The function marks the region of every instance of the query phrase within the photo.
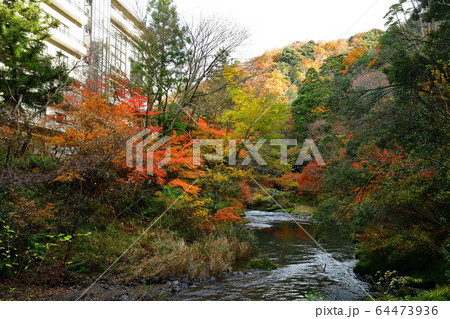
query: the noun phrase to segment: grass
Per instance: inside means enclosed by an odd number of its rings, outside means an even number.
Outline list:
[[[165,229],[158,229],[147,234],[127,252],[111,271],[112,274],[122,274],[128,282],[136,280],[150,283],[168,279],[182,279],[206,278],[210,276],[227,270],[231,270],[236,260],[249,256],[254,249],[253,237],[248,231],[233,228],[226,231],[206,235],[193,242],[188,242],[175,233]],[[91,235],[78,239],[74,245],[74,255],[69,266],[70,270],[75,273],[85,274],[101,272],[109,266],[134,241],[140,230],[128,231],[110,226],[104,232],[96,231]]]
[[[307,293],[305,298],[304,301],[326,301],[326,299],[321,293],[316,290],[312,290]]]
[[[127,262],[120,264],[119,270],[130,280],[138,278],[147,282],[155,282],[163,279],[182,278],[194,279],[195,278],[206,278],[212,275],[231,269],[236,260],[248,256],[251,252],[251,247],[248,243],[232,237],[228,237],[223,234],[219,235],[210,235],[192,243],[188,243],[182,239],[169,232],[160,232],[156,233],[152,233],[150,238],[137,247],[131,250],[127,258]]]
[[[383,301],[450,301],[450,286],[438,286],[431,290],[427,290],[421,292],[415,296],[410,296],[410,295],[402,297],[398,297],[388,294],[377,299]]]
[[[315,207],[304,205],[296,205],[293,210],[292,212],[296,214],[302,214],[311,215],[316,211]]]
[[[263,258],[252,259],[246,266],[247,269],[252,269],[271,270],[277,269],[277,265],[267,257],[261,257]]]

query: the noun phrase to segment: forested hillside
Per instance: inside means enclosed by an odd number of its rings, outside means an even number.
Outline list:
[[[268,52],[247,62],[229,58],[248,38],[246,31],[214,19],[204,19],[196,25],[183,25],[171,0],[151,0],[145,20],[131,79],[114,76],[78,84],[70,80],[70,71],[55,58],[46,56],[43,42],[58,23],[41,12],[37,2],[3,1],[0,8],[0,47],[0,281],[5,298],[28,298],[24,285],[71,286],[80,282],[87,286],[104,271],[130,282],[158,283],[164,280],[205,278],[233,268],[238,260],[257,255],[255,239],[242,217],[246,209],[279,210],[294,214],[305,214],[316,221],[316,238],[320,239],[327,228],[356,242],[358,262],[354,270],[372,283],[408,281],[408,285],[440,292],[430,298],[448,299],[449,262],[450,162],[450,85],[450,7],[445,2],[434,0],[399,1],[386,15],[387,31],[375,29],[334,41],[297,42]],[[157,165],[169,155],[162,147],[139,169],[139,158],[132,158],[133,166],[127,165],[126,141],[144,129],[155,135],[170,137],[170,160],[163,167]],[[201,165],[193,165],[194,139],[222,139],[225,159],[201,157]],[[314,140],[326,165],[313,161],[294,165],[306,138]],[[280,145],[256,144],[262,139],[296,139],[298,143],[287,148],[287,164],[280,160]],[[257,145],[264,164],[251,156],[248,145]],[[392,291],[384,290],[384,298],[399,298]],[[204,154],[217,151],[211,146],[201,147]]]

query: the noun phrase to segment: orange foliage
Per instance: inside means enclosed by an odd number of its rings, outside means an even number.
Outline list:
[[[190,184],[183,181],[178,178],[177,178],[167,183],[170,185],[174,187],[179,187],[183,188],[184,191],[193,195],[197,196],[200,190],[200,188],[196,186]]]
[[[370,61],[367,67],[367,69],[370,69],[376,65],[381,62],[381,58],[377,56],[378,57],[376,57]]]
[[[239,185],[240,185],[241,194],[244,201],[251,201],[253,196],[252,197],[251,189],[250,185],[245,181],[241,181]]]
[[[360,169],[362,168],[362,165],[360,163],[356,162],[355,162],[351,164],[353,167]]]
[[[363,56],[367,53],[367,48],[364,46],[360,46],[362,47],[358,47],[351,51],[343,60],[343,65],[345,66],[345,70],[341,72],[344,74],[346,74],[349,70],[350,66],[357,61]]]
[[[273,60],[274,55],[270,52],[267,52],[262,55],[253,59],[253,63],[256,68],[261,71],[267,71],[272,69],[275,65],[274,61]]]
[[[292,190],[298,188],[298,185],[297,180],[301,178],[301,174],[299,173],[289,173],[283,175],[276,180],[277,184],[281,186],[285,191]]]
[[[222,129],[214,128],[213,125],[209,124],[203,119],[199,119],[197,124],[199,124],[196,136],[198,138],[202,137],[203,138],[222,138],[227,133],[226,129]]]
[[[91,161],[102,162],[121,158],[125,157],[123,143],[133,132],[132,124],[136,122],[135,115],[136,109],[139,108],[139,100],[122,100],[112,104],[104,97],[99,93],[90,89],[88,85],[86,86],[75,86],[73,93],[67,94],[65,102],[55,107],[57,113],[48,117],[48,124],[60,133],[50,138],[49,143],[54,147],[61,148],[61,150],[70,152],[71,156],[88,157]],[[61,114],[64,114],[63,119]]]
[[[14,205],[16,210],[17,214],[13,214],[14,219],[21,227],[25,227],[31,229],[35,229],[42,228],[49,229],[53,228],[53,227],[51,222],[56,218],[57,212],[55,205],[51,203],[47,203],[45,207],[39,208],[36,202],[32,200],[29,200],[23,197],[17,199]]]
[[[299,192],[301,194],[309,193],[314,195],[318,195],[322,191],[323,185],[322,177],[323,175],[323,171],[321,167],[315,161],[310,163],[304,167],[300,176],[297,180]]]
[[[313,60],[309,59],[304,59],[300,62],[302,63],[302,68],[306,70],[310,68],[314,68],[316,69],[318,68],[316,64]]]
[[[365,169],[371,174],[370,180],[366,186],[362,188],[359,187],[353,190],[355,193],[355,200],[362,200],[382,187],[383,183],[387,180],[393,178],[397,179],[414,178],[412,179],[422,178],[425,180],[430,179],[434,173],[432,169],[424,170],[415,167],[414,162],[402,148],[395,150],[380,149],[372,145],[363,150],[363,156],[359,162],[355,162],[350,165],[358,169]]]
[[[356,35],[355,35],[350,44],[350,45],[354,47],[360,44],[361,42],[362,44],[364,40],[362,36],[364,34],[360,33]]]
[[[101,167],[115,167],[131,171],[125,165],[126,153],[126,141],[135,134],[144,128],[140,125],[142,112],[144,108],[145,98],[136,91],[129,90],[123,85],[114,86],[113,92],[107,91],[108,97],[103,96],[97,89],[103,89],[102,85],[94,82],[90,82],[85,85],[74,85],[72,91],[66,94],[64,102],[54,108],[55,114],[51,115],[46,119],[47,125],[59,133],[48,139],[49,145],[63,157],[68,159],[67,166],[68,170],[62,172],[54,181],[62,181],[83,180],[82,173],[88,170],[97,170]],[[118,179],[123,182],[127,180],[138,183],[151,177],[145,173],[132,170],[127,177]],[[166,174],[158,166],[154,170],[157,180],[161,182]],[[154,154],[156,164],[165,155],[164,151],[159,151]],[[147,127],[152,132],[158,132],[161,128]],[[149,112],[148,115],[155,116],[158,112]]]
[[[255,72],[255,76],[245,82],[243,86],[244,91],[250,93],[259,98],[273,98],[277,99],[286,100],[288,95],[284,94],[288,91],[290,85],[289,81],[286,77],[280,70],[276,69],[269,71],[261,69],[257,69]]]
[[[331,41],[327,42],[323,44],[323,46],[327,52],[327,56],[324,58],[326,58],[332,55],[336,55],[340,54],[348,48],[348,42],[344,39],[339,39],[341,40]]]
[[[216,223],[234,223],[239,221],[243,219],[237,215],[236,214],[237,211],[242,210],[242,207],[236,206],[232,206],[234,207],[229,207],[222,209],[218,211],[212,216],[211,220]]]
[[[316,107],[311,110],[311,113],[316,114],[323,114],[328,112],[328,110],[325,106],[321,105],[320,105]]]

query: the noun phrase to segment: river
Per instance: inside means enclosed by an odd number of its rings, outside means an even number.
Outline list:
[[[312,224],[306,220],[298,219],[294,221],[284,212],[269,212],[252,210],[246,213],[246,217],[249,221],[247,226],[253,228],[258,240],[258,245],[261,255],[269,258],[278,264],[278,268],[272,271],[252,270],[238,269],[241,273],[231,276],[218,277],[215,281],[202,282],[174,296],[172,300],[305,300],[309,292],[316,291],[327,300],[362,300],[368,297],[369,286],[355,275],[352,270],[356,262],[354,256],[355,248],[352,243],[334,236],[328,236],[320,245],[307,235],[313,232]]]

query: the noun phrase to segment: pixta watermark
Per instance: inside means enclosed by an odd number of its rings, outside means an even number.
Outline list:
[[[259,152],[264,145],[279,146],[280,157],[279,157],[280,165],[288,165],[288,146],[298,146],[298,141],[295,139],[260,139],[255,142],[247,139],[242,140],[230,139],[226,141],[222,139],[194,139],[192,144],[192,164],[200,167],[202,158],[209,161],[217,161],[224,162],[226,158],[229,165],[232,166],[238,165],[247,166],[253,161],[258,165],[268,165]],[[155,164],[161,168],[170,163],[171,157],[170,136],[160,137],[160,133],[155,133],[148,130],[143,130],[128,140],[126,144],[126,163],[128,167],[136,167],[137,171],[144,172],[153,176]],[[306,162],[316,161],[318,165],[326,165],[315,143],[311,138],[304,141],[294,165],[302,165]],[[156,163],[154,163],[154,153],[159,149],[164,149],[165,158]],[[238,144],[240,149],[247,151],[246,157],[240,162],[238,162]],[[205,153],[205,146],[216,149],[214,153]],[[227,156],[225,156],[225,143],[227,143],[228,151]]]

